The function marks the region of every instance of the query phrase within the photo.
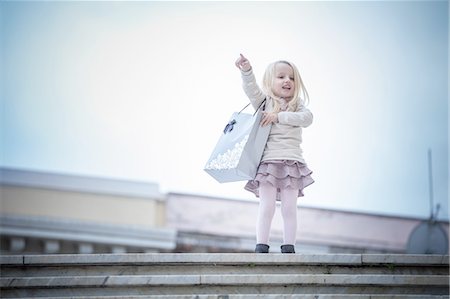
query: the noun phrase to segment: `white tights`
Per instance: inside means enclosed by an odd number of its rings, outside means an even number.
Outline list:
[[[257,244],[269,244],[269,237],[272,220],[275,212],[276,204],[277,188],[269,183],[261,183],[259,187],[259,194],[260,200],[257,224]],[[283,236],[284,244],[288,244],[295,245],[297,226],[297,202],[298,190],[290,188],[283,189],[280,189],[281,210],[284,226]]]

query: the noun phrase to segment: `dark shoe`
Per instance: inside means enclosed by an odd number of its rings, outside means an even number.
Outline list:
[[[263,244],[256,244],[255,253],[269,253],[269,245]]]
[[[295,250],[294,245],[282,245],[281,248],[281,253],[295,253]]]

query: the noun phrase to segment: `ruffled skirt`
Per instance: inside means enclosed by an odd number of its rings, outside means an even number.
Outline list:
[[[303,191],[304,188],[315,182],[311,177],[312,171],[304,164],[298,161],[288,160],[267,160],[269,161],[264,161],[259,165],[255,179],[248,181],[244,188],[259,197],[259,187],[260,183],[269,183],[278,189],[277,196],[277,200],[280,200],[279,194],[279,190],[285,188],[292,188],[298,190],[298,197],[304,196]]]

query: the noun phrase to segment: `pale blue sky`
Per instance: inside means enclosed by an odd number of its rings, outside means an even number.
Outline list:
[[[304,153],[316,183],[306,189],[301,204],[308,206],[425,218],[429,217],[427,149],[433,149],[434,200],[443,206],[439,217],[448,219],[448,3],[444,1],[383,2],[38,2],[1,2],[1,81],[2,85],[1,166],[153,182],[159,183],[163,192],[183,192],[253,200],[253,195],[242,189],[244,182],[220,185],[204,172],[203,168],[229,116],[247,103],[234,62],[241,52],[249,58],[259,80],[267,64],[278,59],[292,60],[298,66],[311,97],[310,107],[315,117],[313,125],[304,131]]]

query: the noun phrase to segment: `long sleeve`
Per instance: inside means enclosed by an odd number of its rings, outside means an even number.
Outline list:
[[[295,112],[279,112],[278,115],[278,120],[280,124],[290,125],[293,126],[297,126],[305,128],[312,124],[313,118],[313,114],[308,109],[303,106],[301,106],[299,110]]]
[[[243,84],[243,87],[244,91],[250,100],[251,103],[254,108],[257,109],[266,97],[264,93],[261,88],[260,88],[256,82],[256,79],[254,75],[252,70],[251,70],[247,72],[241,72]]]

